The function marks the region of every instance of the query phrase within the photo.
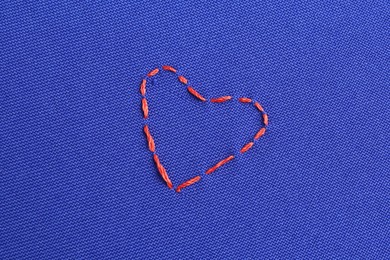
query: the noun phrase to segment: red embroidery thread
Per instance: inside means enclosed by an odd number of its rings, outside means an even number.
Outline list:
[[[232,155],[222,160],[212,167],[206,171],[206,174],[210,174],[223,165],[227,163],[233,159],[234,159],[234,156]]]
[[[243,97],[238,99],[240,100],[239,101],[243,103],[250,103],[253,101],[249,98]]]
[[[257,140],[265,134],[266,130],[266,128],[261,128],[255,136],[254,139]]]
[[[254,104],[257,109],[261,112],[264,112],[264,110],[260,104],[261,103],[255,102]]]
[[[240,153],[245,153],[254,146],[254,142],[261,138],[265,134],[267,125],[269,124],[268,117],[260,103],[249,98],[245,97],[241,97],[237,100],[242,103],[251,103],[258,109],[262,116],[262,120],[264,125],[256,134],[253,141],[248,142],[240,149]],[[162,178],[170,189],[172,189],[173,185],[166,170],[162,164],[156,152],[156,148],[154,140],[150,132],[148,125],[144,124],[144,131],[148,145],[149,150],[153,153],[153,159]],[[142,96],[141,107],[145,119],[147,119],[149,115],[149,109],[146,97],[146,89],[147,79],[142,79],[140,86],[140,92]],[[220,161],[205,172],[208,175],[212,173],[222,166],[233,160],[235,156],[231,154],[230,156]],[[181,192],[182,189],[194,184],[200,180],[202,176],[196,176],[176,186],[176,192]],[[196,98],[203,102],[208,101],[208,100],[198,92],[192,86],[187,86],[188,92]],[[211,98],[209,101],[215,103],[222,103],[233,99],[233,96],[223,96],[216,98]],[[176,74],[177,70],[173,67],[165,64],[162,69]],[[159,68],[155,68],[146,75],[150,78],[158,74],[160,70]],[[188,79],[181,75],[178,75],[178,80],[183,84],[188,85]]]
[[[181,76],[178,76],[179,81],[184,84],[186,85],[188,82],[188,81],[185,77],[180,75]]]
[[[254,142],[250,142],[248,143],[242,147],[242,150],[241,148],[240,153],[244,153],[250,149],[254,144]]]
[[[153,154],[155,151],[155,145],[154,140],[151,134],[150,133],[149,129],[147,125],[145,125],[144,128],[144,132],[146,136],[148,144],[149,149]]]
[[[193,178],[189,180],[188,180],[181,184],[177,187],[176,192],[180,192],[181,190],[182,189],[191,185],[199,181],[202,178],[199,176],[197,176]]]
[[[148,73],[147,76],[150,77],[155,76],[159,71],[159,69],[157,68],[153,70]]]
[[[171,72],[175,73],[178,71],[171,66],[165,65],[161,67],[163,68],[163,70],[167,71],[171,71]]]
[[[144,116],[144,119],[147,119],[148,117],[149,110],[148,108],[148,104],[146,98],[143,98],[142,101],[142,108]]]
[[[232,99],[232,97],[230,96],[225,96],[217,98],[212,98],[210,101],[214,103],[220,103],[225,102]]]
[[[173,187],[173,185],[166,171],[166,170],[161,163],[157,154],[153,154],[153,158],[155,162],[157,168],[164,181],[165,181],[167,185],[171,190]]]
[[[146,81],[147,80],[143,79],[140,86],[140,92],[143,97],[146,95]]]
[[[204,102],[207,100],[194,89],[192,87],[188,86],[187,89],[192,95]]]

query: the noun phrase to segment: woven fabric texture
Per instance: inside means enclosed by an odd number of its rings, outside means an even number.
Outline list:
[[[0,259],[390,259],[390,73],[389,33],[390,5],[386,0],[301,1],[9,1],[2,1],[0,12]],[[155,140],[159,156],[175,186],[197,175],[203,176],[200,181],[178,193],[168,189],[156,169],[144,135],[139,86],[144,75],[160,65],[171,65],[188,78],[191,85],[208,98],[230,95],[236,98],[244,96],[259,100],[269,115],[270,124],[267,132],[243,157],[236,153],[243,145],[251,140],[261,125],[261,117],[255,107],[234,102],[205,104],[196,100],[176,78],[167,72],[158,74],[147,86],[150,115],[148,123]],[[235,159],[208,176],[203,175],[206,170],[231,154],[237,155]]]

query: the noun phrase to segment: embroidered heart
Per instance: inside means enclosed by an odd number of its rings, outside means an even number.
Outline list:
[[[247,97],[240,97],[236,99],[231,96],[222,96],[214,98],[206,98],[197,91],[191,86],[189,86],[187,78],[182,75],[178,75],[177,70],[171,66],[165,65],[161,67],[163,71],[170,72],[178,78],[179,82],[185,85],[189,93],[201,102],[206,102],[219,103],[235,101],[255,106],[261,114],[264,126],[257,132],[251,141],[246,143],[239,151],[242,154],[246,152],[253,147],[254,143],[265,134],[268,123],[268,116],[259,102]],[[152,152],[154,161],[158,171],[162,178],[170,190],[174,186],[166,170],[160,161],[160,159],[156,152],[156,146],[149,127],[146,122],[143,128],[146,138],[149,150]],[[146,90],[147,80],[155,76],[160,72],[160,68],[155,68],[147,74],[145,78],[141,81],[140,90],[142,97],[141,105],[144,118],[146,120],[149,116],[149,108],[146,96]],[[206,171],[205,174],[209,175],[222,166],[233,160],[236,156],[230,155],[217,163]],[[180,192],[184,188],[196,183],[201,180],[201,176],[198,175],[180,184],[176,188],[176,192]]]

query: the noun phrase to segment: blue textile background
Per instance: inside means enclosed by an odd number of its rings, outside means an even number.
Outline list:
[[[0,40],[0,103],[1,107],[0,142],[0,259],[356,259],[390,259],[390,253],[390,140],[389,34],[390,6],[389,1],[239,1],[2,1]],[[201,93],[208,97],[225,95],[248,96],[260,100],[270,117],[269,131],[252,150],[179,194],[167,189],[155,168],[142,131],[143,122],[140,104],[139,83],[148,70],[167,63],[179,69]],[[200,174],[221,159],[235,152],[254,135],[259,127],[259,115],[254,108],[237,104],[205,105],[195,100],[175,78],[166,73],[158,76],[148,90],[151,117],[150,123],[161,159],[176,185],[192,176]]]

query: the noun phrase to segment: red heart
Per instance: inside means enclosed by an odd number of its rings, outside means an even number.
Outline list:
[[[186,86],[189,93],[202,102],[222,103],[223,102],[234,101],[233,96],[222,96],[220,97],[207,99],[192,87],[188,85],[188,79],[181,75],[177,75],[177,70],[171,66],[163,65],[162,70],[170,72],[177,76],[179,81]],[[249,98],[245,97],[241,97],[236,100],[242,103],[252,104],[261,112],[264,126],[261,128],[254,137],[252,141],[247,143],[240,149],[240,153],[244,153],[250,149],[258,139],[264,135],[266,131],[266,127],[268,126],[268,117],[260,103]],[[157,168],[161,176],[171,190],[173,185],[164,166],[161,163],[158,155],[155,150],[155,143],[149,128],[145,122],[144,129],[149,149],[153,154],[153,158]],[[140,90],[142,97],[142,109],[145,120],[147,119],[149,114],[149,109],[146,97],[146,90],[147,78],[152,78],[160,72],[160,68],[156,68],[147,74],[146,78],[141,81]],[[223,159],[206,171],[205,174],[209,175],[223,165],[229,162],[235,158],[233,154],[228,157]],[[177,186],[176,191],[179,192],[184,188],[197,182],[201,179],[201,176],[196,176]]]

